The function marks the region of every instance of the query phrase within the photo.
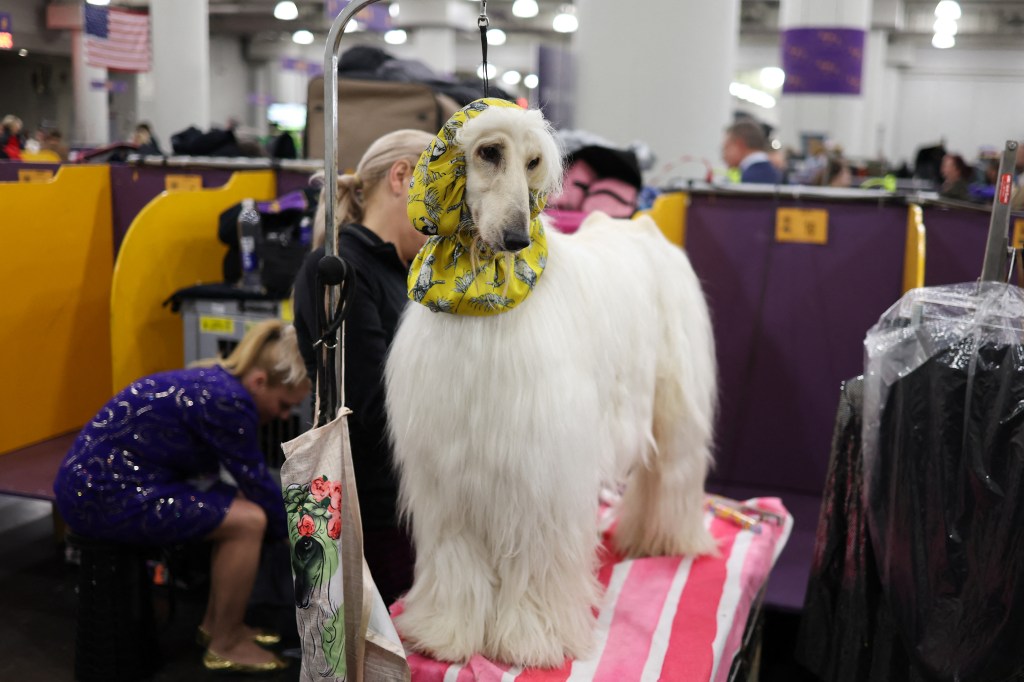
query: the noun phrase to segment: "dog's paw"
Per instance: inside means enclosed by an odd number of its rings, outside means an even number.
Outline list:
[[[655,532],[649,527],[634,533],[627,527],[619,526],[613,539],[615,547],[622,555],[635,558],[657,556],[718,556],[719,552],[718,543],[708,530],[701,524],[695,524],[690,529],[680,528],[669,529],[664,532]]]
[[[440,661],[455,663],[465,663],[473,655],[483,648],[482,634],[466,627],[465,620],[451,617],[451,615],[438,613],[426,614],[414,608],[407,608],[404,612],[395,617],[394,621],[401,638],[408,648]]]
[[[555,600],[543,606],[526,597],[513,607],[507,606],[495,614],[495,621],[488,627],[484,652],[486,657],[511,665],[526,667],[555,668],[562,667],[567,659],[585,658],[591,652],[595,621],[592,605],[585,600],[572,604]]]

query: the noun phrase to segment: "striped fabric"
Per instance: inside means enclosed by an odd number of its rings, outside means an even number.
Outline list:
[[[85,33],[86,61],[90,66],[130,72],[146,72],[150,70],[149,14],[85,4]]]
[[[762,522],[759,534],[707,513],[705,521],[720,544],[721,557],[700,559],[669,557],[623,560],[611,552],[608,532],[604,533],[608,559],[601,566],[599,577],[606,591],[598,617],[595,653],[590,659],[573,661],[556,670],[510,668],[476,656],[463,666],[441,663],[413,653],[408,656],[413,682],[564,682],[697,681],[724,682],[740,648],[750,609],[791,532],[793,520],[778,498],[759,498],[746,501],[746,505],[782,516],[784,523]],[[606,517],[602,527],[612,527],[614,522]],[[393,614],[401,611],[401,602],[392,607]]]

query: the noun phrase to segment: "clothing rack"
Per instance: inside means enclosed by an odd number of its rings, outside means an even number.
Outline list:
[[[1013,188],[1013,172],[1018,142],[1009,139],[1005,145],[1000,162],[996,193],[994,199],[986,248],[980,281],[1006,282],[1008,268],[1010,201]]]

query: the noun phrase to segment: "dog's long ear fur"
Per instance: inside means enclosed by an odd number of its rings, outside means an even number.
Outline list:
[[[550,197],[560,192],[563,172],[562,151],[552,128],[540,110],[525,110],[517,108],[491,107],[471,120],[457,132],[456,141],[464,149],[472,149],[476,141],[490,132],[500,130],[515,137],[528,136],[535,141],[541,152],[542,163],[540,172],[536,174],[530,188]]]
[[[535,137],[542,150],[542,167],[544,171],[541,175],[544,185],[536,189],[543,194],[549,196],[554,196],[560,193],[563,175],[562,150],[551,125],[544,117],[540,110],[528,110],[526,114],[530,124],[530,131]]]

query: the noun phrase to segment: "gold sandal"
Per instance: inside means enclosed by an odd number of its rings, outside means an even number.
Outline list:
[[[280,643],[281,639],[279,634],[258,629],[253,637],[253,641],[262,646],[273,646]],[[212,640],[211,634],[201,626],[197,627],[196,641],[199,646],[207,648]]]
[[[240,663],[223,657],[208,648],[203,657],[203,664],[206,669],[212,671],[240,673],[269,673],[285,669],[288,665],[286,661],[276,657],[271,661],[259,664]]]

